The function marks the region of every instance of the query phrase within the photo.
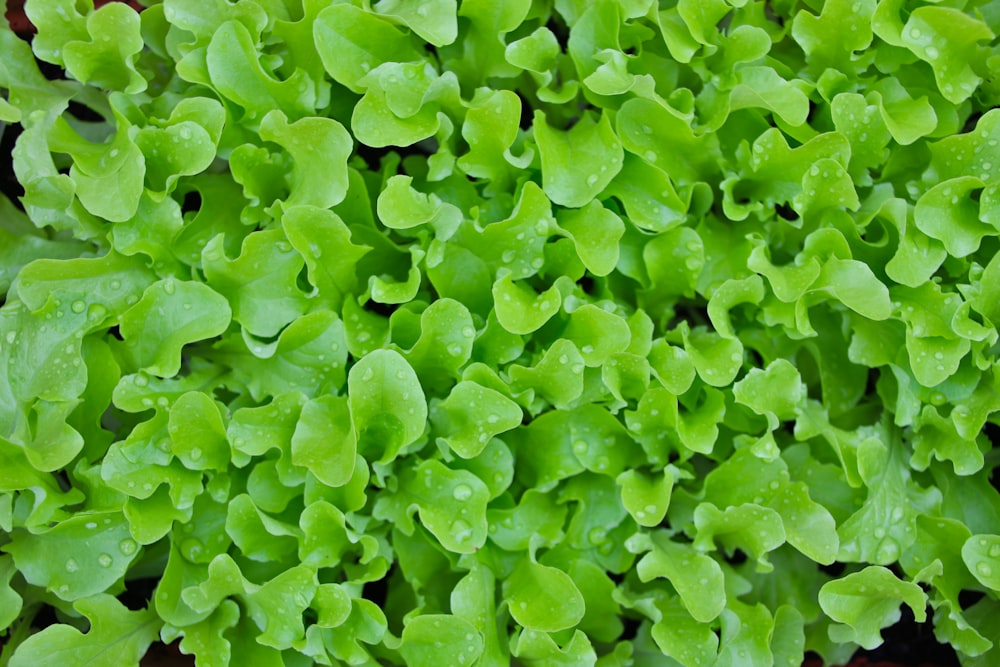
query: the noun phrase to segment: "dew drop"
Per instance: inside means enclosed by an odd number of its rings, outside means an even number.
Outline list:
[[[471,497],[473,492],[470,486],[464,484],[460,484],[454,487],[452,494],[455,499],[461,501],[466,501]]]
[[[603,544],[607,541],[607,534],[606,530],[600,527],[593,527],[588,533],[588,541],[595,546]]]
[[[462,542],[468,541],[472,536],[472,528],[466,521],[459,519],[451,523],[450,530],[453,536],[457,541]]]
[[[106,553],[101,553],[98,557],[97,561],[100,566],[106,568],[110,567],[113,563],[113,559],[111,555]]]
[[[895,541],[891,540],[886,540],[882,545],[878,553],[879,559],[883,562],[891,562],[897,559],[899,554],[899,548]]]
[[[137,548],[137,543],[133,540],[129,538],[125,538],[119,543],[118,547],[121,553],[126,556],[131,556],[136,552]]]
[[[202,449],[195,447],[190,450],[189,454],[191,461],[196,461],[200,460],[203,454]]]
[[[190,561],[198,561],[204,550],[204,546],[201,541],[195,538],[187,538],[181,542],[180,548],[182,555]]]
[[[977,570],[981,575],[985,576],[989,576],[992,574],[992,570],[991,566],[987,563],[982,561],[977,564]]]
[[[69,572],[73,573],[79,571],[79,565],[75,559],[69,558],[65,564],[65,569]]]
[[[77,313],[82,313],[86,308],[86,304],[82,300],[78,300],[71,303],[71,308],[72,312]]]

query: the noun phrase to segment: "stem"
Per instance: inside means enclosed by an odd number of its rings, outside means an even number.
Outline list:
[[[2,648],[0,651],[0,667],[6,667],[19,645],[27,639],[30,633],[33,620],[41,608],[41,604],[36,604],[29,607],[28,611],[23,611],[20,620],[15,624]]]

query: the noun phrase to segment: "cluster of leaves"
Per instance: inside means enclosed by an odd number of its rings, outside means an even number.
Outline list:
[[[95,11],[90,0],[28,0],[27,14],[39,30],[30,45],[0,26],[0,121],[21,126],[12,160],[24,197],[0,201],[0,624],[9,665],[134,664],[157,637],[197,656],[197,664],[483,666],[798,666],[809,649],[834,662],[878,643],[905,603],[972,667],[996,664],[1000,631],[1000,499],[989,478],[999,461],[988,436],[1000,412],[1000,110],[999,1],[988,0],[162,0],[140,13],[114,2]],[[126,592],[154,579],[153,597],[137,606]],[[66,74],[43,77],[38,60]]]

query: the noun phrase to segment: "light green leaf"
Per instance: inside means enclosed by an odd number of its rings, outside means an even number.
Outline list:
[[[780,458],[766,460],[757,457],[749,447],[741,447],[708,475],[705,485],[705,497],[718,507],[724,508],[747,503],[771,508],[781,516],[787,541],[806,556],[820,563],[832,563],[837,557],[840,544],[836,530],[836,522],[827,508],[812,499],[804,482],[790,482],[786,463]]]
[[[550,633],[529,629],[518,633],[512,642],[511,654],[526,664],[557,667],[593,667],[596,663],[597,658],[595,650],[587,634],[577,628],[564,647],[560,647]]]
[[[651,527],[658,525],[666,515],[675,478],[670,471],[665,470],[660,473],[647,474],[633,469],[625,471],[617,477],[616,482],[621,488],[622,503],[640,526]]]
[[[231,500],[225,522],[225,531],[245,557],[255,561],[266,562],[282,561],[295,553],[301,536],[301,529],[274,518],[257,508],[248,494],[240,494]],[[215,607],[217,602],[204,600],[197,607],[193,598],[185,597],[185,601],[195,609],[206,611]],[[213,565],[223,559],[228,559],[232,570],[238,571],[238,567],[224,554],[212,561]],[[219,574],[228,587],[235,583],[234,577],[228,574]],[[219,593],[219,599],[232,593]]]
[[[23,605],[23,597],[9,585],[17,571],[11,556],[5,554],[0,557],[0,603],[3,610],[0,614],[0,631],[6,631],[19,616]],[[8,521],[2,528],[9,534],[11,527]]]
[[[318,290],[320,297],[327,301],[334,309],[339,309],[345,294],[352,294],[358,285],[357,264],[372,248],[353,242],[351,231],[339,216],[332,211],[310,206],[286,207],[282,219],[282,226],[289,241],[303,258],[308,269],[310,283]],[[328,260],[336,257],[336,261]]]
[[[513,334],[530,334],[540,328],[560,310],[562,300],[558,287],[554,285],[540,294],[524,283],[515,283],[510,273],[495,280],[492,291],[495,302],[495,314],[498,322],[505,330]]]
[[[522,558],[503,586],[504,596],[514,620],[529,630],[553,632],[573,627],[582,620],[585,612],[585,600],[568,574],[559,569],[542,565],[529,558]]]
[[[735,378],[743,364],[743,346],[739,339],[724,338],[700,326],[689,332],[686,327],[682,330],[684,347],[701,380],[712,387],[723,387],[729,385]]]
[[[469,145],[469,152],[459,157],[455,164],[470,177],[489,179],[499,191],[515,173],[510,150],[518,135],[519,116],[522,106],[520,99],[511,91],[481,88],[476,91],[461,128],[461,134]],[[508,53],[517,44],[530,38],[526,38],[508,46]],[[551,35],[546,29],[539,28],[543,31]],[[552,43],[556,44],[553,36]]]
[[[353,149],[353,141],[347,130],[336,119],[316,117],[304,118],[291,123],[283,112],[274,109],[264,116],[260,124],[260,135],[262,139],[273,142],[283,147],[291,155],[293,166],[288,184],[290,192],[283,206],[307,205],[327,209],[343,201],[348,190],[348,173],[347,160]]]
[[[657,578],[665,578],[674,586],[692,617],[699,622],[707,623],[718,617],[725,607],[724,575],[718,563],[711,558],[695,550],[691,546],[672,541],[664,532],[660,531],[630,539],[626,546],[632,551],[648,551],[637,564],[636,571],[641,581],[647,582]]]
[[[933,132],[938,124],[937,116],[927,97],[912,98],[896,77],[888,77],[877,82],[869,96],[878,101],[881,117],[888,131],[899,144],[908,145],[920,138]]]
[[[322,483],[338,488],[349,482],[353,475],[356,461],[357,436],[351,420],[352,416],[346,397],[324,396],[308,402],[304,405],[291,440],[291,457],[294,464],[308,468]]]
[[[585,304],[571,313],[567,324],[561,335],[576,344],[586,366],[599,366],[605,362],[614,354],[622,352],[628,347],[631,337],[631,332],[626,321],[617,315],[591,304]]]
[[[187,344],[220,335],[228,328],[232,311],[226,299],[202,283],[167,278],[148,287],[139,301],[121,316],[120,327],[126,348],[137,367],[164,378],[175,375],[181,367],[181,349]]]
[[[413,346],[402,354],[412,366],[423,386],[429,390],[443,390],[454,382],[460,370],[470,359],[474,343],[475,330],[472,317],[467,308],[459,301],[449,298],[442,298],[433,302],[420,316],[420,334]]]
[[[984,586],[995,591],[1000,589],[1000,536],[979,534],[970,536],[963,545],[961,551],[962,558],[969,572]]]
[[[316,396],[343,386],[348,353],[344,322],[334,313],[325,309],[312,312],[297,319],[281,332],[275,344],[266,346],[253,341],[228,341],[227,352],[232,348],[234,375],[248,387],[252,396],[258,399],[268,395],[276,396],[291,391],[299,391],[311,396]],[[227,357],[220,352],[221,359]]]
[[[348,376],[348,391],[350,411],[359,437],[359,447],[363,450],[372,447],[381,452],[383,462],[392,461],[400,449],[414,442],[423,434],[428,413],[426,399],[417,377],[412,368],[400,354],[390,350],[377,350],[365,356],[352,367]]]
[[[860,3],[849,0],[833,0],[824,4],[818,17],[803,10],[796,14],[792,24],[792,36],[803,48],[807,55],[807,59],[819,72],[830,66],[847,72],[855,68],[852,64],[856,52],[869,46],[873,37],[871,20],[876,4],[875,0],[864,0]],[[829,39],[829,35],[838,35],[840,39]]]
[[[551,345],[532,368],[512,363],[508,370],[511,382],[511,389],[516,392],[531,390],[560,409],[564,409],[581,396],[584,388],[584,360],[575,344],[567,339],[560,338]]]
[[[632,153],[625,153],[622,169],[605,189],[605,194],[616,197],[621,200],[630,221],[642,230],[654,232],[664,232],[683,222],[688,209],[689,202],[683,200],[677,192],[668,172],[656,165],[657,155],[654,150],[640,158]]]
[[[245,597],[247,614],[254,622],[261,633],[256,640],[260,644],[282,650],[290,649],[302,639],[304,634],[303,613],[309,605],[318,586],[316,572],[313,568],[305,564],[300,564],[282,572],[268,581],[258,589],[250,591]]]
[[[482,547],[487,537],[486,505],[489,498],[488,488],[477,476],[465,470],[452,470],[439,461],[431,459],[400,474],[399,494],[386,496],[377,503],[373,514],[377,517],[388,516],[385,512],[400,512],[394,522],[409,521],[409,515],[415,507],[423,524],[445,549],[453,553],[473,553]]]
[[[457,38],[458,30],[456,0],[435,0],[428,2],[417,0],[381,0],[373,6],[375,12],[399,22],[408,27],[426,41],[438,47],[450,44]]]
[[[41,666],[45,667],[72,664],[89,664],[99,667],[137,665],[155,639],[162,622],[151,608],[132,612],[110,595],[102,594],[75,602],[74,608],[90,620],[91,628],[85,635],[71,625],[57,623],[33,635],[17,648],[9,663],[13,667]]]
[[[896,622],[900,617],[899,606],[904,602],[911,608],[917,622],[922,622],[926,617],[926,595],[920,587],[914,583],[899,580],[892,572],[882,566],[869,566],[863,570],[826,583],[819,592],[819,602],[825,613],[838,623],[829,627],[830,638],[836,642],[854,642],[869,650],[882,644],[880,630]]]
[[[923,489],[913,481],[908,465],[898,465],[905,462],[904,446],[894,433],[883,441],[871,432],[857,444],[857,460],[858,470],[868,489],[868,496],[861,508],[838,528],[841,543],[839,560],[887,565],[896,561],[900,555],[915,540],[914,523],[921,508],[928,508],[940,498],[937,488]]]
[[[478,456],[493,437],[520,425],[523,417],[521,409],[517,404],[499,392],[470,381],[463,381],[455,385],[446,399],[435,404],[431,412],[431,420],[442,441],[460,456],[467,459]]]
[[[941,93],[950,103],[959,104],[971,96],[982,79],[977,75],[975,66],[982,62],[984,57],[976,42],[993,39],[994,33],[986,23],[955,8],[947,7],[926,6],[913,9],[901,34],[902,43],[931,67]]]
[[[565,131],[552,128],[548,123],[544,112],[536,111],[533,124],[542,164],[543,186],[545,193],[554,203],[569,207],[581,207],[587,204],[610,183],[620,170],[624,156],[621,143],[612,128],[609,115],[603,113],[596,122],[590,115],[586,115],[570,129]]]
[[[616,266],[619,256],[618,243],[625,231],[624,223],[615,213],[605,208],[596,200],[579,209],[565,209],[557,214],[557,224],[574,242],[577,252],[584,264],[594,275],[601,276],[609,274]]]
[[[730,92],[730,110],[759,107],[773,112],[792,127],[802,125],[807,119],[809,111],[809,100],[806,94],[794,84],[782,78],[772,67],[762,66],[747,66],[738,70],[737,77],[738,82]]]
[[[885,320],[891,315],[891,305],[889,291],[885,284],[879,281],[869,266],[856,260],[832,257],[823,264],[817,280],[812,286],[812,290],[828,293],[852,310],[872,320]]]
[[[653,624],[651,635],[657,646],[664,654],[677,661],[685,667],[709,667],[716,662],[719,638],[709,625],[694,618],[679,597],[665,597],[655,602],[660,618]]]
[[[75,601],[105,592],[120,580],[138,554],[137,543],[131,538],[127,521],[121,512],[104,512],[100,513],[80,513],[34,534],[18,528],[3,549],[13,556],[16,567],[30,584],[48,589],[62,600]]]
[[[211,240],[203,250],[202,261],[208,285],[228,300],[233,312],[233,319],[241,324],[249,334],[262,337],[275,337],[290,323],[304,313],[307,307],[306,297],[298,288],[296,282],[304,264],[301,256],[293,251],[281,229],[250,233],[243,241],[240,256],[232,261],[226,256],[223,249],[224,237],[220,235]]]
[[[733,385],[733,394],[736,402],[746,405],[759,415],[773,414],[778,420],[791,420],[796,416],[796,409],[805,396],[805,388],[795,367],[785,359],[779,359],[772,362],[764,369],[751,369],[744,378]]]
[[[211,470],[224,471],[228,466],[230,459],[230,451],[222,415],[219,406],[206,394],[195,390],[184,394],[175,401],[169,413],[168,430],[172,441],[171,450],[187,468],[195,470]]]
[[[980,221],[980,202],[976,200],[983,183],[975,177],[960,177],[940,183],[923,194],[917,202],[914,212],[914,221],[917,228],[931,238],[941,241],[948,253],[957,257],[965,257],[978,250],[984,237],[997,235],[996,227]]]
[[[458,667],[468,667],[478,660],[483,651],[483,638],[468,621],[450,614],[427,614],[413,617],[403,629],[399,651],[409,666],[416,667],[439,667],[443,662]]]
[[[300,69],[284,80],[276,79],[262,64],[255,37],[244,23],[238,20],[229,20],[216,25],[204,55],[204,67],[212,84],[221,95],[246,109],[246,118],[252,123],[260,122],[262,135],[265,131],[263,117],[274,114],[283,116],[286,112],[295,119],[311,112],[315,109],[316,95],[314,87],[309,85],[307,73]]]
[[[144,45],[140,30],[139,14],[127,6],[111,4],[91,13],[86,20],[87,41],[75,40],[66,42],[62,49],[62,59],[68,72],[79,81],[110,90],[120,90],[128,94],[140,93],[146,89],[147,81],[135,68],[136,57],[142,50]],[[104,37],[114,34],[116,38],[112,40]]]
[[[313,25],[314,37],[320,57],[326,70],[334,80],[356,92],[363,92],[364,88],[357,83],[370,71],[385,62],[409,62],[421,60],[409,37],[381,17],[349,4],[343,3],[329,6],[318,14]]]
[[[503,549],[510,551],[520,551],[529,549],[532,544],[543,540],[550,544],[556,544],[562,536],[568,508],[563,504],[557,504],[552,496],[534,489],[529,489],[523,494],[516,508],[508,509],[487,509],[487,516],[489,523],[489,539]]]
[[[682,394],[690,388],[696,376],[697,371],[687,351],[683,348],[671,345],[662,338],[658,338],[652,345],[649,357],[652,373],[668,391],[676,395]]]
[[[216,156],[216,146],[208,131],[198,123],[193,121],[181,121],[165,128],[151,127],[143,127],[136,133],[135,142],[144,155],[146,167],[146,178],[150,189],[158,193],[172,191],[180,177],[201,173],[212,163]]]
[[[714,550],[713,541],[717,539],[730,553],[738,548],[757,560],[760,571],[772,571],[774,566],[768,562],[766,554],[784,544],[786,539],[784,527],[780,515],[770,508],[748,503],[729,507],[722,511],[708,501],[698,505],[694,514],[694,522],[698,532],[694,542],[695,547],[702,550]]]

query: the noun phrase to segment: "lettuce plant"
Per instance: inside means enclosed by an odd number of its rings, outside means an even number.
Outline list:
[[[17,137],[10,160],[23,193],[0,202],[0,664],[25,665],[134,665],[157,638],[195,656],[198,665],[620,666],[799,666],[809,650],[832,664],[882,642],[881,631],[908,609],[971,667],[997,665],[1000,634],[1000,499],[991,479],[998,460],[1000,277],[1000,1],[981,0],[147,0],[145,11],[84,0],[28,0],[25,11],[38,30],[30,44],[0,26],[0,119]]]

